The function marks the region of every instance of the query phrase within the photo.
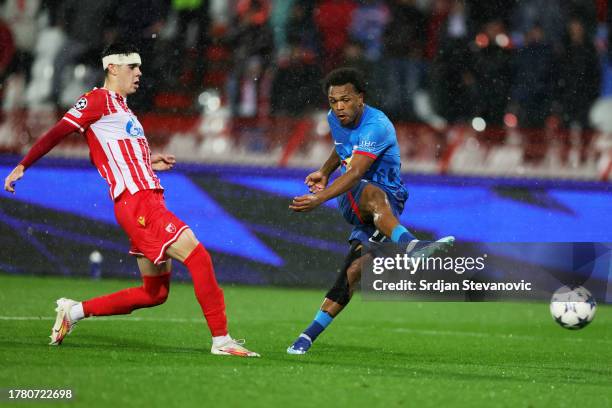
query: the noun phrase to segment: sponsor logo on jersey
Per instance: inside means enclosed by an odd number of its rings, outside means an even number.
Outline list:
[[[79,111],[85,109],[87,106],[88,102],[86,98],[84,97],[82,97],[75,103],[74,108]]]
[[[166,227],[165,229],[167,232],[172,234],[176,232],[176,227],[173,223],[169,223]]]
[[[82,117],[82,113],[75,109],[76,108],[72,108],[67,112],[71,115],[77,118],[81,118]]]
[[[370,141],[362,140],[361,142],[360,140],[359,147],[361,149],[374,149],[376,146],[376,142],[372,141]]]
[[[129,136],[136,137],[140,137],[144,136],[144,131],[140,125],[133,119],[135,118],[130,118],[126,125],[126,131]]]
[[[147,226],[146,225],[146,220],[144,216],[139,216],[137,220],[139,224],[143,227]]]

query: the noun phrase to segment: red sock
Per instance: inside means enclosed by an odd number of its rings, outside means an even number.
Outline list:
[[[166,273],[158,276],[142,276],[143,282],[143,286],[125,289],[111,294],[91,299],[83,302],[83,308],[85,316],[99,316],[128,314],[137,309],[155,306],[164,303],[169,293],[170,279],[170,273]]]
[[[215,275],[211,257],[201,243],[185,259],[184,264],[188,269],[191,275],[194,287],[196,297],[201,307],[211,332],[212,336],[223,336],[228,334],[223,291],[218,285]]]

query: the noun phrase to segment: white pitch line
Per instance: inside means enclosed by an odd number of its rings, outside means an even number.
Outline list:
[[[456,331],[435,330],[403,328],[391,329],[391,332],[430,336],[451,336],[468,337],[491,338],[493,337],[508,340],[522,340],[539,341],[546,339],[557,341],[588,342],[612,344],[612,340],[591,338],[585,339],[577,337],[573,338],[563,337],[552,338],[543,336],[536,336],[509,334],[490,333],[482,332]],[[204,318],[156,318],[125,316],[108,316],[106,317],[97,317],[86,319],[89,321],[126,321],[145,322],[168,323],[204,323]],[[0,316],[0,321],[54,321],[55,317],[23,316]],[[363,327],[349,324],[342,327],[353,329],[363,329]]]
[[[159,322],[166,323],[170,322],[175,323],[194,323],[205,322],[204,317],[200,318],[159,318],[131,317],[106,316],[108,317],[93,317],[86,320],[101,321],[126,321],[149,322]],[[0,316],[0,321],[54,321],[55,317],[25,316]]]

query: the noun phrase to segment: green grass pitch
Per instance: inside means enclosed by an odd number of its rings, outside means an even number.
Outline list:
[[[580,331],[563,330],[552,321],[545,303],[455,303],[363,302],[358,295],[344,314],[339,317],[317,341],[307,356],[288,356],[285,349],[313,317],[324,291],[224,286],[232,335],[247,338],[247,345],[262,354],[261,360],[214,356],[209,353],[210,339],[190,285],[174,283],[167,304],[152,309],[135,311],[132,315],[106,319],[92,319],[81,322],[60,347],[47,346],[55,299],[62,296],[83,299],[137,284],[131,281],[108,280],[98,281],[0,275],[0,388],[71,388],[77,396],[63,406],[107,407],[162,407],[305,406],[311,407],[406,406],[604,407],[612,405],[612,307],[600,305],[593,324]],[[15,403],[15,406],[58,406],[53,402]],[[0,407],[9,405],[8,401],[0,401]]]

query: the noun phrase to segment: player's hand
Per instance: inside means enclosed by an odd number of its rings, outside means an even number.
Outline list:
[[[317,171],[312,173],[307,176],[304,183],[308,186],[310,192],[315,193],[324,189],[327,185],[329,177],[320,171]]]
[[[15,192],[14,186],[15,182],[22,178],[24,174],[24,166],[20,164],[20,165],[16,166],[9,175],[5,178],[4,189],[9,192],[14,194]]]
[[[153,170],[158,171],[163,171],[172,169],[176,162],[175,155],[158,154],[151,154],[151,162]]]
[[[307,194],[298,197],[294,197],[292,204],[288,207],[292,210],[296,212],[307,212],[312,210],[322,204],[321,198],[315,194]]]

